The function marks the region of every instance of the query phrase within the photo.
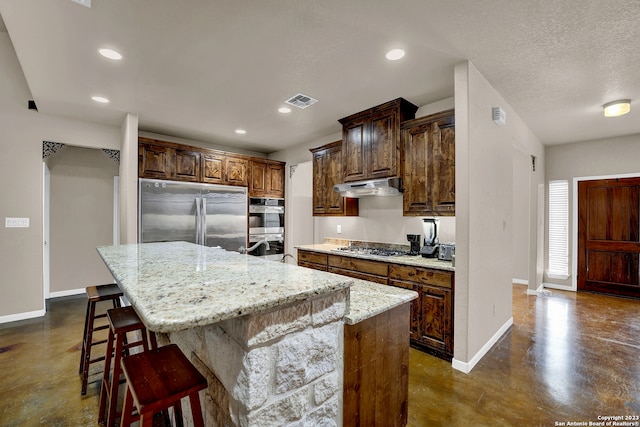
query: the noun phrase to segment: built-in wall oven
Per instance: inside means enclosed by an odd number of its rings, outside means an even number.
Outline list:
[[[266,240],[269,244],[269,249],[266,249],[266,245],[260,245],[248,254],[275,260],[280,261],[284,255],[284,228],[285,220],[284,199],[274,198],[249,198],[249,248],[262,240]]]

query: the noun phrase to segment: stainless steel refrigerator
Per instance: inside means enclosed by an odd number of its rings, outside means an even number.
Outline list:
[[[139,216],[138,239],[139,243],[156,242],[185,241],[208,246],[219,246],[227,250],[236,251],[242,246],[247,246],[247,191],[245,187],[180,182],[149,179],[139,179]]]

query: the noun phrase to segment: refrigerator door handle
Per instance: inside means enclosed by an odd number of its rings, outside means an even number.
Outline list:
[[[201,244],[206,246],[207,242],[206,243],[207,223],[207,214],[206,210],[207,200],[204,196],[201,200],[202,200],[202,206],[201,210],[202,214],[201,222],[202,220],[201,229],[202,234],[201,237]]]
[[[201,207],[200,198],[196,197],[195,201],[196,205],[196,228],[195,243],[197,244],[201,244]]]

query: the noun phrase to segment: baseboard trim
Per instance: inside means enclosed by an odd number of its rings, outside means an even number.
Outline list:
[[[513,317],[511,317],[491,338],[474,356],[469,362],[463,362],[454,358],[452,361],[452,366],[453,368],[466,374],[468,374],[482,358],[497,342],[502,336],[513,324]]]
[[[517,279],[513,278],[512,281],[513,284],[524,285],[528,285],[528,280],[522,279]]]
[[[538,295],[538,293],[543,291],[545,286],[542,284],[535,290],[527,289],[526,293],[528,294],[526,295]]]
[[[565,286],[549,283],[543,283],[544,288],[562,290],[567,291],[571,291],[576,292],[576,289],[571,286]]]
[[[70,296],[76,295],[83,294],[86,292],[86,288],[80,288],[78,289],[69,290],[63,291],[51,292],[49,298],[56,298]]]
[[[30,319],[44,316],[47,310],[43,309],[29,312],[19,313],[10,315],[0,316],[0,324],[13,322],[17,321]]]

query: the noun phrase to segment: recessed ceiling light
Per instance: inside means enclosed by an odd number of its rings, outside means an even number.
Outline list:
[[[235,132],[237,134],[245,134],[247,133],[246,130],[242,129],[236,129]]]
[[[393,61],[398,60],[404,57],[405,55],[405,51],[401,49],[393,49],[386,53],[386,58]]]
[[[93,96],[90,98],[96,102],[103,103],[108,103],[110,102],[109,99],[101,96]]]
[[[611,102],[603,105],[604,111],[604,117],[615,117],[620,116],[626,114],[630,112],[630,99],[625,99]]]
[[[278,109],[279,112],[285,114],[287,114],[291,112],[291,109],[287,107],[282,107]]]
[[[103,56],[103,57],[114,60],[118,60],[122,59],[122,55],[118,52],[112,49],[106,48],[102,48],[97,51]]]

